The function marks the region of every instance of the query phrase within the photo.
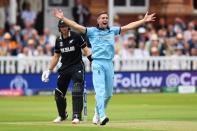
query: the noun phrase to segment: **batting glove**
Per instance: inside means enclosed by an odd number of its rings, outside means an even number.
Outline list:
[[[43,72],[42,75],[42,81],[44,82],[48,82],[49,81],[49,77],[52,71],[51,70],[47,70]]]

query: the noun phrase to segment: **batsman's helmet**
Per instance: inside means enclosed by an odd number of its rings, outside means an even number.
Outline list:
[[[65,23],[63,22],[65,21],[59,20],[58,24],[59,32],[61,32],[60,29],[62,27],[67,27],[69,26]],[[71,28],[67,29],[70,30],[70,29]]]

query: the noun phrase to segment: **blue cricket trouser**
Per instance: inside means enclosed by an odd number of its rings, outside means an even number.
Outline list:
[[[99,115],[101,118],[106,116],[105,112],[105,108],[106,108],[109,101],[113,93],[113,88],[114,76],[114,72],[112,60],[100,59],[94,59],[92,63],[93,81],[93,83],[96,95],[96,111]]]

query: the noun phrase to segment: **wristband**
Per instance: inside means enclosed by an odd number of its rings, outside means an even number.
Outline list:
[[[90,57],[93,55],[89,55],[88,57],[87,55],[88,60],[91,62],[94,60]]]

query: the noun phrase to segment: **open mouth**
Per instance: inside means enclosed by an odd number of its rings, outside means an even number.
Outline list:
[[[104,21],[103,25],[107,25],[106,21],[105,23]]]

